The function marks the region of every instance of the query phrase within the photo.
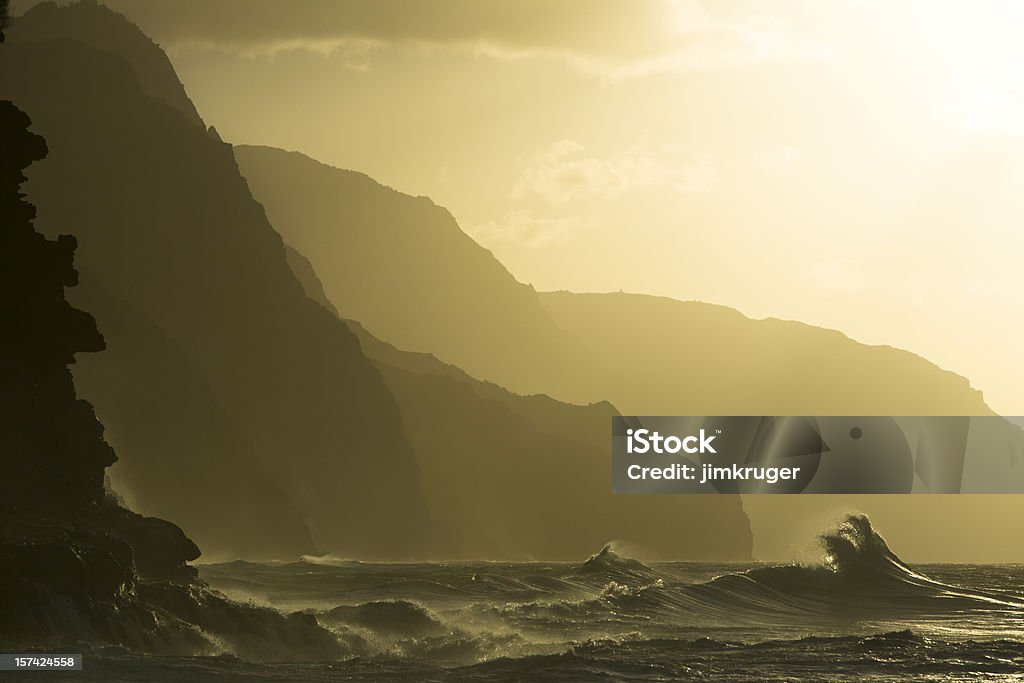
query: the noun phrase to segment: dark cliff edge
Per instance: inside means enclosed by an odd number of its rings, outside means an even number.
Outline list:
[[[77,363],[74,372],[76,385],[90,388],[91,401],[103,418],[109,441],[123,457],[109,471],[114,488],[133,508],[176,521],[204,550],[204,560],[293,558],[318,552],[304,520],[268,467],[256,459],[253,444],[233,425],[211,393],[210,387],[196,361],[147,315],[111,292],[96,272],[82,269],[82,286],[76,291],[75,302],[95,316],[113,348]]]
[[[293,615],[232,603],[203,585],[188,562],[199,558],[199,549],[175,524],[139,515],[120,506],[104,489],[104,472],[117,460],[89,403],[77,397],[69,367],[79,352],[101,351],[105,344],[91,316],[70,306],[63,291],[78,284],[73,262],[77,241],[67,234],[50,241],[34,229],[35,208],[20,193],[25,167],[47,155],[46,141],[29,131],[30,118],[10,102],[0,100],[0,306],[5,322],[0,328],[0,464],[6,484],[0,503],[0,649],[8,651],[66,646],[117,645],[145,652],[188,654],[231,652],[252,659],[326,658],[342,654],[343,647],[309,615]]]
[[[48,162],[30,170],[26,191],[39,210],[38,230],[49,235],[72,223],[81,242],[77,260],[89,274],[73,297],[97,311],[111,349],[102,357],[84,359],[76,373],[82,395],[94,401],[126,463],[112,477],[143,512],[167,514],[207,543],[215,556],[291,559],[305,547],[361,559],[393,560],[414,557],[425,542],[428,523],[416,460],[402,428],[399,410],[378,369],[363,354],[349,327],[307,297],[286,263],[284,245],[240,174],[231,149],[151,90],[171,91],[173,71],[156,78],[135,68],[159,50],[147,39],[119,40],[111,53],[93,37],[138,29],[105,8],[86,2],[69,7],[37,6],[14,22],[0,62],[0,95],[17,101],[51,145]],[[207,514],[197,513],[194,497],[216,489],[233,492],[203,501]],[[247,515],[233,503],[245,497],[252,507],[266,500],[264,514]],[[170,459],[180,464],[173,477],[156,476]],[[188,487],[190,473],[208,478],[201,487]],[[217,466],[203,467],[204,453],[222,458]],[[140,367],[149,372],[153,386],[135,376]],[[240,525],[230,540],[229,522]],[[161,358],[153,340],[169,353]]]

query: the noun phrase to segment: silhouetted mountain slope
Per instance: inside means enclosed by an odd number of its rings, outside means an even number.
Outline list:
[[[581,294],[558,292],[539,295],[544,306],[561,325],[588,341],[600,366],[607,369],[605,395],[627,414],[730,415],[992,415],[981,396],[964,377],[945,371],[915,354],[885,346],[869,346],[855,342],[841,333],[796,322],[776,320],[752,320],[728,307],[633,294]]]
[[[299,280],[308,296],[333,314],[338,315],[338,311],[333,304],[327,297],[320,281],[308,259],[286,243],[285,247],[287,262],[298,280]]]
[[[201,127],[205,126],[163,50],[126,18],[93,0],[58,7],[55,2],[42,2],[17,19],[16,37],[22,41],[38,41],[71,39],[122,58],[130,62],[142,91],[151,97],[162,100],[180,112],[191,122]]]
[[[17,98],[51,142],[51,161],[34,171],[27,189],[38,206],[43,231],[73,222],[82,240],[81,264],[101,275],[110,292],[150,318],[195,363],[207,380],[212,398],[278,481],[306,520],[315,541],[322,549],[359,557],[394,558],[414,551],[427,522],[414,455],[403,433],[397,405],[377,370],[362,354],[357,340],[344,324],[306,296],[286,263],[284,246],[238,172],[230,146],[217,142],[166,104],[143,93],[128,62],[73,41],[38,42],[20,39],[15,29],[0,61],[0,93]],[[111,337],[111,355],[116,356],[118,340]]]
[[[590,347],[590,355],[580,357],[591,370],[572,384],[568,375],[552,374],[551,382],[540,390],[581,403],[607,399],[625,414],[812,414],[991,415],[980,394],[964,379],[913,354],[888,347],[873,347],[855,342],[838,332],[779,320],[754,321],[727,307],[624,294],[597,295],[553,293],[538,296],[556,324]],[[964,496],[868,497],[786,497],[756,496],[743,502],[755,535],[755,553],[762,557],[790,557],[793,539],[805,525],[843,509],[861,509],[886,520],[893,533],[909,540],[926,528],[970,538],[977,503]],[[346,182],[366,184],[364,177],[313,164],[299,155],[270,150],[236,148],[244,174],[280,162],[280,169],[258,171],[271,179],[293,172],[310,184],[320,183],[346,197],[346,207],[327,201],[295,207],[284,206],[290,196],[270,191],[281,215],[307,219],[310,229],[346,233],[351,243],[377,246],[359,253],[368,264],[387,260],[392,252],[361,233],[375,230],[372,220],[350,220],[365,193],[347,188]],[[361,335],[366,353],[410,372],[456,376],[457,371],[439,370],[429,357],[404,354],[399,362]],[[423,246],[417,250],[424,255],[417,269],[419,282],[450,277],[442,252]],[[347,290],[347,298],[364,297],[363,306],[386,308],[398,293],[383,284],[378,292],[357,287]],[[1004,496],[989,504],[995,518],[1010,533],[1015,500]],[[337,257],[325,239],[317,242],[313,266],[329,268]],[[402,398],[402,385],[384,370],[405,411],[431,408],[428,401]],[[329,194],[324,188],[308,195],[307,199]],[[334,217],[316,216],[318,211],[337,211]],[[540,358],[537,368],[551,368],[546,358]],[[403,346],[394,339],[379,333],[381,339]],[[724,524],[722,534],[736,533]],[[254,184],[254,192],[261,197],[260,184]],[[601,427],[599,439],[608,433],[607,427]],[[432,225],[424,219],[424,233]],[[485,284],[474,280],[477,290]]]
[[[376,338],[357,322],[347,321],[362,343],[363,352],[377,364],[399,403],[405,427],[420,462],[426,500],[436,525],[435,541],[428,557],[435,559],[471,558],[510,559],[573,559],[612,539],[626,542],[649,557],[671,558],[692,557],[726,560],[749,559],[752,541],[748,521],[736,497],[618,496],[610,493],[608,453],[611,417],[618,413],[608,402],[584,406],[562,403],[544,395],[518,396],[492,383],[476,380],[455,366],[443,363],[430,354],[404,352]],[[289,260],[310,297],[322,300],[322,287],[310,262],[289,247]]]
[[[625,294],[579,295],[564,293],[538,294],[515,282],[490,253],[472,243],[447,213],[424,198],[412,198],[380,185],[361,174],[325,166],[302,155],[271,148],[236,146],[240,168],[284,239],[310,258],[323,282],[325,295],[345,316],[361,321],[372,334],[403,349],[429,352],[466,370],[472,376],[491,380],[520,393],[543,393],[574,402],[610,401],[626,414],[991,414],[979,393],[964,379],[904,350],[860,344],[837,332],[798,323],[773,320],[753,321],[726,307]],[[528,382],[509,376],[508,354],[532,361],[534,370]],[[575,361],[563,367],[542,346],[546,340],[576,350]],[[500,329],[486,316],[496,311],[514,329],[490,336],[475,334],[474,328]],[[442,335],[452,334],[472,345],[470,350],[458,349]],[[539,324],[550,331],[530,339],[529,331]],[[514,305],[507,302],[508,292],[524,293]],[[532,308],[538,301],[550,317],[542,317]]]
[[[199,556],[198,549],[175,524],[124,510],[103,490],[104,471],[116,459],[89,402],[77,398],[69,367],[78,352],[102,350],[104,343],[91,316],[68,305],[63,289],[78,284],[73,262],[76,240],[67,235],[49,241],[33,228],[34,209],[20,194],[24,168],[47,154],[44,139],[28,131],[29,118],[7,100],[0,103],[0,300],[4,324],[0,326],[0,466],[6,487],[0,499],[0,648],[9,651],[59,647],[71,644],[117,645],[143,651],[190,655],[228,651],[256,659],[329,659],[344,655],[343,647],[312,618],[230,603],[197,580],[195,569],[185,564]],[[3,36],[6,3],[0,3],[0,44]]]
[[[607,451],[610,436],[608,431],[611,417],[620,413],[610,403],[601,402],[584,406],[559,401],[543,394],[521,395],[513,393],[494,383],[475,379],[459,368],[441,361],[431,354],[403,351],[374,337],[359,322],[347,321],[360,340],[364,353],[379,366],[414,374],[447,378],[471,387],[474,393],[482,399],[503,403],[512,413],[528,420],[534,428],[546,433],[565,436]]]
[[[115,488],[136,511],[173,520],[206,551],[206,560],[245,558],[292,558],[317,551],[304,521],[270,471],[256,458],[253,446],[233,425],[213,399],[207,382],[196,364],[152,319],[111,293],[96,274],[85,270],[75,303],[94,314],[112,345],[109,353],[91,355],[79,360],[74,371],[76,384],[103,416],[113,446],[125,455],[110,472]]]
[[[727,307],[631,294],[577,294],[562,292],[541,294],[541,301],[562,326],[589,340],[601,365],[617,374],[606,377],[607,393],[626,414],[881,415],[991,415],[979,391],[972,389],[967,380],[904,350],[859,344],[840,333],[795,322],[750,319]],[[754,532],[754,555],[764,560],[791,557],[794,537],[840,510],[858,509],[884,521],[891,534],[908,547],[942,547],[951,538],[978,557],[1005,557],[993,553],[987,538],[1016,535],[1020,496],[913,495],[745,496],[743,504]],[[992,449],[993,465],[1017,471],[1006,458],[1007,439],[1002,447]],[[983,517],[988,535],[978,536],[977,525]]]
[[[328,298],[347,317],[361,321],[373,334],[410,351],[427,351],[476,375],[523,393],[548,393],[563,398],[562,390],[571,391],[579,381],[585,347],[554,325],[531,287],[517,282],[494,256],[463,233],[450,213],[427,198],[408,196],[381,185],[364,174],[332,168],[298,153],[265,147],[237,146],[235,156],[257,199],[265,206],[271,222],[288,243],[313,262]]]
[[[611,492],[608,447],[594,443],[596,436],[607,436],[611,413],[609,405],[585,408],[565,406],[551,400],[548,417],[526,398],[507,396],[502,400],[481,397],[475,386],[446,375],[422,374],[379,363],[382,373],[399,402],[405,427],[419,458],[427,502],[444,543],[435,550],[435,558],[470,558],[570,560],[585,554],[591,548],[614,539],[629,544],[646,557],[662,559],[695,558],[726,560],[750,559],[752,542],[747,519],[736,497],[636,496],[615,495]],[[580,415],[560,427],[557,421],[572,409]]]

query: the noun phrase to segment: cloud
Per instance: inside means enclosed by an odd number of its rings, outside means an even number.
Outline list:
[[[396,45],[422,45],[467,51],[497,59],[553,59],[608,79],[727,66],[760,64],[766,61],[817,58],[828,52],[791,32],[785,23],[764,15],[757,0],[703,3],[698,0],[463,0],[251,0],[104,0],[105,4],[125,14],[162,45],[173,50],[204,49],[226,50],[243,54],[271,54],[284,50],[305,49],[322,54]],[[17,7],[22,9],[33,0],[22,0]]]
[[[482,243],[491,245],[515,243],[531,248],[539,248],[567,241],[582,224],[580,219],[571,217],[555,218],[536,217],[530,210],[519,210],[506,213],[499,219],[489,221],[467,228],[467,233]]]
[[[612,158],[604,159],[587,155],[585,146],[570,140],[563,140],[537,152],[512,190],[512,196],[518,199],[536,196],[556,205],[580,196],[593,195],[616,196],[635,188],[659,187],[682,193],[701,193],[710,191],[718,179],[718,173],[707,158],[679,164],[665,162],[651,153],[636,149]]]

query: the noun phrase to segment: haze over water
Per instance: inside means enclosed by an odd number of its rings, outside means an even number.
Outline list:
[[[955,680],[1024,674],[1024,566],[905,565],[886,545],[864,516],[851,516],[821,537],[819,561],[805,565],[662,563],[647,565],[619,555],[610,546],[582,563],[481,563],[371,564],[308,556],[299,562],[266,564],[241,562],[203,566],[202,578],[232,597],[316,614],[348,649],[350,656],[340,661],[256,665],[222,657],[148,659],[109,651],[90,656],[86,676],[97,681],[109,674],[200,681],[366,680],[665,680]]]

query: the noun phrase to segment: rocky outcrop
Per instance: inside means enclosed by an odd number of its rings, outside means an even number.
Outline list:
[[[293,558],[318,551],[301,514],[269,468],[258,460],[252,443],[232,423],[214,397],[206,379],[194,359],[151,318],[106,288],[99,274],[83,269],[75,301],[102,321],[103,334],[116,344],[115,352],[92,355],[74,367],[76,385],[89,388],[91,398],[106,427],[109,441],[122,456],[110,472],[111,484],[131,508],[176,521],[204,550],[205,560]]]
[[[344,655],[343,647],[311,617],[234,604],[197,581],[195,569],[187,564],[201,553],[175,524],[124,510],[104,489],[104,472],[116,459],[90,404],[77,396],[69,366],[80,352],[103,350],[105,344],[91,316],[68,305],[64,288],[76,286],[78,275],[73,264],[76,240],[66,235],[50,241],[33,228],[35,209],[20,193],[25,167],[47,155],[45,140],[29,131],[29,117],[8,101],[0,102],[0,252],[0,309],[5,320],[0,328],[0,468],[5,484],[0,503],[0,649],[11,651],[78,644],[119,645],[146,652],[182,654],[214,654],[226,651],[251,659],[322,659]]]
[[[0,304],[5,320],[0,332],[0,467],[7,485],[0,501],[0,631],[6,641],[23,636],[36,640],[61,632],[57,611],[81,612],[90,617],[88,605],[95,601],[113,604],[126,599],[136,587],[136,574],[190,581],[195,573],[185,563],[198,557],[198,550],[177,527],[157,519],[143,518],[120,508],[104,491],[104,470],[116,460],[90,405],[77,397],[69,367],[78,352],[102,350],[104,342],[91,316],[68,305],[63,290],[78,283],[73,261],[76,239],[65,234],[56,240],[48,240],[33,229],[34,208],[20,196],[24,168],[47,155],[45,140],[29,131],[29,118],[9,102],[0,102],[0,136],[4,153],[0,160]],[[66,610],[55,606],[63,599],[72,604]]]
[[[0,371],[3,383],[0,411],[0,436],[4,443],[0,455],[5,480],[10,483],[0,503],[11,509],[61,509],[71,511],[103,500],[103,469],[115,461],[112,450],[102,440],[102,431],[89,404],[77,399],[68,367],[77,352],[102,350],[105,343],[90,315],[70,307],[64,296],[64,288],[77,284],[77,274],[72,265],[76,239],[66,234],[49,241],[33,229],[34,208],[22,199],[19,189],[24,180],[23,169],[48,153],[44,139],[29,132],[29,118],[8,101],[0,104],[4,154],[0,160],[0,215],[4,216],[0,236],[0,309],[5,319],[0,332]]]
[[[185,359],[202,380],[215,424],[187,424],[204,450],[234,434],[233,457],[250,470],[235,478],[228,467],[210,468],[208,487],[239,491],[258,502],[263,496],[251,471],[272,473],[273,483],[320,550],[367,559],[396,559],[414,555],[427,523],[415,457],[402,429],[399,411],[378,370],[362,355],[357,339],[342,322],[306,297],[287,264],[284,246],[240,175],[231,149],[140,84],[150,82],[134,69],[138,56],[122,39],[113,53],[91,42],[99,24],[125,21],[103,8],[85,5],[34,8],[16,22],[0,62],[0,93],[18,101],[50,143],[50,159],[32,171],[27,190],[39,209],[39,229],[47,234],[73,223],[82,243],[77,259],[91,275],[80,289],[80,298],[94,306],[111,348],[101,361],[83,360],[79,390],[102,410],[150,405],[149,416],[137,409],[131,420],[132,435],[117,433],[130,420],[110,414],[112,440],[159,444],[167,431],[166,416],[182,412],[183,389],[167,376],[167,394],[151,391],[129,374],[136,359],[153,351],[137,346],[156,329],[176,351],[172,363]],[[132,501],[165,500],[160,512],[186,518],[192,504],[188,490],[176,497],[168,495],[159,477],[137,476],[126,491]],[[207,506],[222,503],[215,515],[248,527],[238,537],[259,540],[260,518],[242,515],[226,496],[208,498]],[[135,472],[158,472],[172,452],[133,446],[120,451],[126,461],[146,463]],[[257,546],[211,549],[266,559],[272,542]],[[189,533],[215,538],[195,514],[189,520]],[[284,537],[275,556],[293,558],[297,544]],[[285,527],[274,524],[268,531],[281,539]],[[137,311],[141,316],[120,316],[119,311]],[[196,461],[186,453],[179,456],[183,463]],[[78,25],[93,27],[79,37]],[[190,444],[174,442],[179,452]],[[37,24],[58,26],[47,32]]]

